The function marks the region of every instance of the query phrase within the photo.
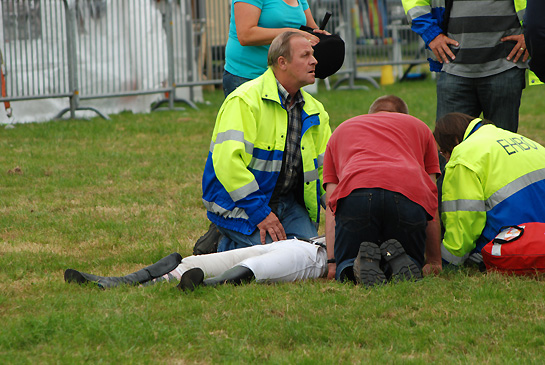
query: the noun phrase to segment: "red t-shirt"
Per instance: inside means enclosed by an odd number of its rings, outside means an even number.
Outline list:
[[[436,185],[428,175],[440,173],[436,143],[429,127],[417,118],[405,114],[386,112],[379,113],[357,116],[346,121],[336,128],[328,143],[325,156],[323,174],[324,184],[331,183],[339,184],[329,199],[329,206],[335,213],[338,200],[348,196],[353,190],[361,188],[379,188],[400,193],[412,201],[422,206],[430,216],[434,217],[438,205]]]

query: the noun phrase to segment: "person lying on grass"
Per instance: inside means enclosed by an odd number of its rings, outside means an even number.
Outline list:
[[[153,264],[134,273],[119,277],[104,277],[86,273],[71,269],[66,270],[64,276],[65,281],[69,283],[94,283],[101,288],[111,288],[126,284],[133,285],[149,285],[161,281],[180,281],[179,289],[192,289],[196,286],[202,284],[212,286],[225,283],[239,284],[254,279],[258,282],[287,282],[324,277],[327,272],[327,256],[324,236],[310,240],[309,242],[297,239],[290,239],[279,241],[264,245],[259,245],[222,252],[183,258],[179,253],[173,253]]]
[[[325,246],[325,237],[318,237],[307,241],[296,239],[283,240],[264,245],[259,245],[222,252],[183,258],[179,253],[172,253],[153,264],[136,272],[121,277],[107,277],[90,274],[71,269],[67,269],[64,274],[64,278],[67,283],[94,284],[103,289],[117,287],[123,285],[152,285],[158,282],[167,281],[179,282],[178,289],[193,291],[196,286],[214,286],[227,283],[238,284],[254,280],[259,283],[290,282],[325,277],[327,273],[327,254]],[[399,266],[404,263],[394,263]]]

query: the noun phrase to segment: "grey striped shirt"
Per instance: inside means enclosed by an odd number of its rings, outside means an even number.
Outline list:
[[[500,73],[514,67],[527,68],[527,63],[521,62],[522,56],[516,64],[506,58],[516,44],[512,42],[502,42],[501,38],[510,35],[517,35],[522,34],[522,28],[516,13],[513,0],[454,0],[452,8],[448,28],[448,37],[457,40],[461,46],[451,48],[456,57],[454,61],[448,64],[443,64],[443,71],[458,76],[473,78],[484,77]]]

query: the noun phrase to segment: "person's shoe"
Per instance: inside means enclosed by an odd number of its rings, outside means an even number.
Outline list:
[[[390,280],[395,282],[404,281],[416,281],[422,279],[422,272],[410,257],[407,255],[400,242],[394,239],[391,239],[386,241],[381,245],[380,250],[382,257],[390,266],[392,273]]]
[[[371,242],[362,242],[360,245],[359,252],[354,262],[353,271],[357,282],[366,286],[369,287],[386,283],[387,281],[384,273],[380,267],[381,255],[380,248],[375,244]]]
[[[217,228],[217,226],[213,223],[211,223],[207,232],[198,239],[195,244],[193,250],[193,255],[199,255],[213,253],[217,252],[218,245],[221,240],[223,236]]]
[[[204,273],[202,269],[197,267],[188,270],[184,272],[181,278],[180,282],[177,287],[183,291],[194,291],[196,287],[201,286],[204,280]]]
[[[65,282],[70,283],[84,284],[92,282],[96,282],[102,277],[94,276],[94,275],[81,272],[77,271],[73,269],[67,269],[64,274],[64,278]]]

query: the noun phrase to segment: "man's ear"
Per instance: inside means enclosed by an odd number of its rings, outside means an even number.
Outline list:
[[[288,61],[287,60],[284,56],[280,56],[278,59],[278,65],[281,70],[285,70],[287,66]]]

